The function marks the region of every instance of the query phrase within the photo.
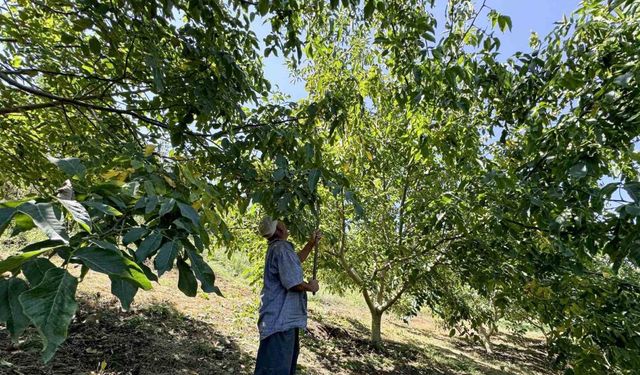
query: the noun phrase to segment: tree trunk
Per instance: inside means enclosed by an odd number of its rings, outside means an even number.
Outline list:
[[[382,342],[381,333],[381,323],[383,312],[372,309],[370,310],[372,319],[371,330],[371,343],[375,346],[380,346]]]
[[[489,329],[489,330],[482,326],[481,326],[477,329],[480,334],[481,339],[485,349],[488,354],[492,354],[493,352],[492,348],[491,337],[493,334],[493,329]]]

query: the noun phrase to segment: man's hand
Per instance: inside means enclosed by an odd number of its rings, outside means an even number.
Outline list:
[[[319,242],[322,237],[322,232],[319,230],[315,230],[311,235],[309,241],[310,243],[315,244],[319,243]]]
[[[307,285],[308,289],[310,292],[315,293],[319,291],[319,285],[318,280],[315,279],[311,279]]]
[[[309,292],[316,293],[319,289],[319,285],[318,280],[314,279],[313,279],[308,282],[304,282],[293,287],[290,290],[297,292]]]

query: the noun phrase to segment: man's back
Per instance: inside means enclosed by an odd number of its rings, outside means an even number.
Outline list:
[[[259,314],[258,326],[261,340],[276,332],[282,332],[292,328],[306,328],[307,320],[307,301],[305,292],[297,292],[289,289],[304,282],[301,263],[290,242],[282,240],[275,240],[270,242],[266,257],[264,270],[263,287],[261,295],[261,304]]]

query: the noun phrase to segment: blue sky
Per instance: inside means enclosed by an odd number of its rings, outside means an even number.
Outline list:
[[[553,29],[554,22],[561,20],[564,14],[568,15],[579,6],[579,0],[538,0],[534,1],[522,0],[487,0],[487,5],[501,13],[511,17],[513,25],[512,31],[508,31],[503,34],[497,33],[501,40],[501,53],[505,56],[509,56],[518,51],[527,50],[530,33],[534,30],[542,38]],[[284,93],[289,95],[293,101],[306,97],[303,83],[292,81],[283,58],[271,56],[265,60],[265,76]],[[442,22],[444,15],[446,0],[436,0],[436,6],[434,10],[437,19]],[[255,31],[259,37],[265,36],[271,27],[261,25],[255,22]],[[487,15],[485,10],[478,20],[480,24],[485,23],[480,18]]]

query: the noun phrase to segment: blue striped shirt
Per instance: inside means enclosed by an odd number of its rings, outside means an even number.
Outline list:
[[[307,324],[307,297],[305,292],[297,292],[288,290],[297,285],[303,283],[303,272],[301,263],[290,242],[282,240],[269,241],[264,270],[264,284],[261,294],[258,325],[261,340],[274,333],[281,332],[294,328],[300,328],[305,329]]]

